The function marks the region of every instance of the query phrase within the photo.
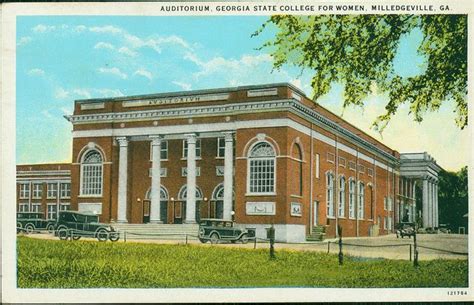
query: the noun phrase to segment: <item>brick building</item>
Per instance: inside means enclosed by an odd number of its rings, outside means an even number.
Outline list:
[[[51,173],[55,167],[65,175],[64,180],[57,180],[57,186],[44,181],[45,193],[52,187],[60,187],[70,179],[70,209],[98,213],[102,222],[135,223],[196,223],[201,218],[214,218],[233,219],[240,226],[257,228],[257,235],[264,236],[266,227],[275,224],[277,239],[281,241],[302,241],[318,227],[325,227],[327,236],[335,236],[337,224],[342,225],[345,236],[361,236],[385,234],[394,230],[394,223],[414,221],[422,214],[424,227],[437,227],[437,174],[440,168],[428,154],[400,154],[309,99],[298,88],[286,83],[266,85],[75,101],[74,114],[66,118],[73,124],[72,164],[43,165]],[[24,186],[28,176],[28,168],[41,170],[40,166],[27,165],[18,167],[18,203],[24,203]],[[424,189],[420,208],[416,207],[416,187]],[[44,212],[50,209],[47,195],[43,200]],[[58,196],[58,210],[63,197]]]

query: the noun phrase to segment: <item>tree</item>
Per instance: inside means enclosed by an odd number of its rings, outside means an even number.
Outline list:
[[[468,172],[467,167],[463,167],[460,171],[456,172],[441,171],[439,174],[439,192],[438,197],[440,224],[446,224],[453,232],[457,232],[459,227],[465,227],[467,231],[468,220],[464,216],[468,211]]]
[[[462,130],[467,124],[467,15],[334,15],[302,16],[280,15],[271,17],[253,36],[259,35],[265,28],[271,25],[276,26],[276,35],[273,39],[264,43],[260,49],[269,49],[274,60],[274,68],[279,69],[285,64],[292,64],[304,69],[309,69],[315,72],[311,82],[314,100],[329,92],[332,83],[336,82],[344,84],[344,107],[351,105],[363,105],[365,99],[375,84],[379,90],[387,93],[389,100],[385,108],[386,112],[378,117],[373,126],[381,132],[401,104],[409,103],[411,112],[414,116],[415,121],[422,121],[424,112],[438,110],[442,103],[450,99],[455,103],[456,123]],[[417,51],[425,60],[425,71],[415,76],[405,77],[396,74],[393,61],[402,36],[411,32],[417,27],[423,32],[423,40]]]

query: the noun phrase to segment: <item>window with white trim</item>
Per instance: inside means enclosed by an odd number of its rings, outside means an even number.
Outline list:
[[[384,197],[384,210],[387,210],[387,197]]]
[[[196,158],[201,158],[201,139],[196,139],[196,141],[195,148],[196,146],[195,152]],[[188,146],[187,139],[183,140],[183,158],[187,158]]]
[[[349,182],[349,218],[355,218],[355,211],[356,193],[356,183],[354,179],[350,177]]]
[[[260,142],[254,145],[249,154],[248,163],[249,172],[248,181],[248,187],[249,193],[275,193],[275,167],[276,155],[272,146],[266,142]]]
[[[42,196],[42,184],[40,183],[34,183],[32,186],[33,190],[32,194],[32,198],[37,199],[41,198]]]
[[[334,163],[335,161],[335,155],[333,153],[327,152],[327,161],[331,163]]]
[[[359,182],[358,203],[358,219],[364,219],[365,200],[365,187],[363,183],[361,182]]]
[[[367,168],[367,175],[371,177],[373,176],[373,169],[369,168]]]
[[[163,140],[161,141],[160,150],[160,159],[161,161],[165,161],[168,160],[168,142],[167,140]],[[153,145],[150,144],[150,161],[154,160],[153,159]]]
[[[103,162],[101,154],[96,150],[92,150],[86,153],[81,164],[81,195],[85,195],[98,196],[102,195],[102,180]]]
[[[341,217],[345,217],[345,177],[341,176],[339,180],[339,197],[338,212],[338,216]]]
[[[345,169],[346,165],[346,159],[343,157],[339,157],[339,161],[337,162],[339,162],[339,166],[344,167]]]
[[[388,211],[392,211],[392,197],[388,197],[387,200],[387,209]]]
[[[62,202],[64,203],[60,203],[59,210],[61,211],[65,211],[70,210],[70,203],[66,203]]]
[[[41,212],[41,203],[32,203],[31,208],[31,212]]]
[[[29,211],[29,207],[28,203],[20,203],[18,207],[18,212],[27,212]]]
[[[221,158],[225,157],[225,138],[218,138],[217,141],[217,157]]]
[[[69,183],[61,183],[60,186],[60,198],[70,198],[71,190],[71,184]]]
[[[318,154],[316,154],[316,158],[314,159],[316,159],[315,163],[316,161],[316,166],[314,167],[316,167],[315,171],[316,173],[315,175],[318,180],[320,177],[320,155]]]
[[[47,219],[49,220],[56,219],[57,211],[57,205],[55,204],[48,204],[47,207]]]
[[[359,165],[359,171],[360,173],[364,173],[365,171],[365,166],[361,165]]]
[[[22,199],[28,199],[30,196],[30,184],[28,183],[23,183],[21,184],[20,185],[20,191],[19,198]]]
[[[387,223],[386,227],[388,227],[385,229],[390,230],[392,229],[392,219],[389,215],[387,218]]]
[[[329,217],[333,218],[334,216],[334,177],[332,173],[328,172],[326,175],[326,187],[327,191],[326,195],[327,205],[327,217]]]
[[[182,167],[181,170],[181,175],[182,177],[186,177],[187,175],[187,167]],[[196,171],[195,172],[197,177],[199,177],[201,173],[200,167],[196,167]]]
[[[348,166],[350,170],[354,170],[355,172],[356,167],[356,163],[352,161],[349,161],[348,164]]]
[[[58,193],[58,184],[56,183],[48,183],[47,186],[47,198],[49,199],[56,198]]]
[[[387,230],[387,226],[388,220],[387,222],[388,217],[384,217],[384,229]]]

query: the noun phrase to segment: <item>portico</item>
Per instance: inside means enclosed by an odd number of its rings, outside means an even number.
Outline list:
[[[438,202],[438,174],[441,168],[429,154],[425,152],[426,153],[408,153],[400,155],[400,175],[403,177],[415,180],[422,190],[422,211],[421,209],[422,225],[425,228],[437,228],[439,225]]]

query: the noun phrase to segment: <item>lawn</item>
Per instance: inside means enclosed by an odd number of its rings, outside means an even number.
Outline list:
[[[337,256],[332,254],[276,250],[276,259],[270,261],[267,249],[238,249],[215,246],[207,247],[196,245],[169,245],[134,243],[101,243],[93,241],[71,241],[42,240],[19,236],[17,240],[18,258],[18,288],[95,288],[99,287],[128,288],[212,287],[468,287],[468,260],[446,260],[420,261],[420,267],[414,268],[410,261],[384,260],[362,260],[357,258],[345,257],[344,265],[339,267]]]

